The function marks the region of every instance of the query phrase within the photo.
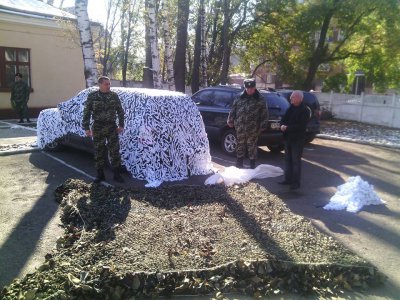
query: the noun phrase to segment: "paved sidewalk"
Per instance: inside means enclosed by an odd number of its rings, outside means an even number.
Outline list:
[[[17,124],[17,120],[8,120],[4,121],[0,121],[0,155],[9,155],[19,153],[25,153],[29,152],[40,151],[37,146],[36,139],[37,134],[36,129],[36,122],[28,123],[24,123],[23,125]]]

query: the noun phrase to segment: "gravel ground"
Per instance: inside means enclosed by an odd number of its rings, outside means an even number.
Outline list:
[[[321,122],[321,134],[317,137],[323,138],[336,139],[361,143],[384,146],[396,148],[400,148],[400,129],[391,128],[387,127],[362,123],[353,121],[339,120],[334,119],[332,120],[325,120]]]

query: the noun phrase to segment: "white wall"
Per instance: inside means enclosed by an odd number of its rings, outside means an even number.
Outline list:
[[[395,94],[393,95],[375,95],[371,94],[365,95],[340,94],[336,93],[316,93],[322,109],[332,112],[335,118],[358,121],[360,122],[374,124],[396,128],[400,128],[400,96]]]

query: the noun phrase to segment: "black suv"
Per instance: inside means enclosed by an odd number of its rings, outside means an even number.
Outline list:
[[[227,120],[229,112],[234,100],[243,90],[232,86],[217,86],[203,89],[192,95],[192,100],[196,103],[204,121],[206,131],[210,140],[216,141],[220,143],[223,150],[229,154],[234,154],[236,149],[236,141],[235,130],[227,126]],[[267,146],[271,152],[279,152],[283,150],[283,136],[280,130],[280,123],[281,119],[290,105],[284,97],[274,92],[259,90],[260,94],[263,96],[267,103],[269,114],[268,128],[260,135],[258,143],[261,146]]]
[[[320,134],[320,105],[318,99],[314,93],[308,92],[303,91],[303,97],[304,95],[303,102],[311,109],[310,121],[308,122],[306,136],[306,142],[311,143],[319,132]],[[277,93],[278,93],[287,99],[290,104],[290,97],[293,91],[294,90],[278,90]]]

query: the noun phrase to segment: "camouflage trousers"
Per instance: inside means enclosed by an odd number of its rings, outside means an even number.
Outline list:
[[[117,127],[115,123],[104,123],[94,122],[92,129],[93,137],[95,166],[97,170],[104,168],[105,164],[106,154],[110,153],[111,166],[114,168],[120,167],[121,163],[119,139],[117,131]]]
[[[257,158],[257,151],[258,133],[256,133],[236,132],[237,143],[236,154],[237,158],[243,158],[246,156],[246,152],[247,152],[249,160],[253,160]]]
[[[21,120],[24,118],[29,119],[28,113],[28,109],[27,102],[23,101],[19,101],[11,100],[11,102],[13,109],[17,112],[18,116]]]

